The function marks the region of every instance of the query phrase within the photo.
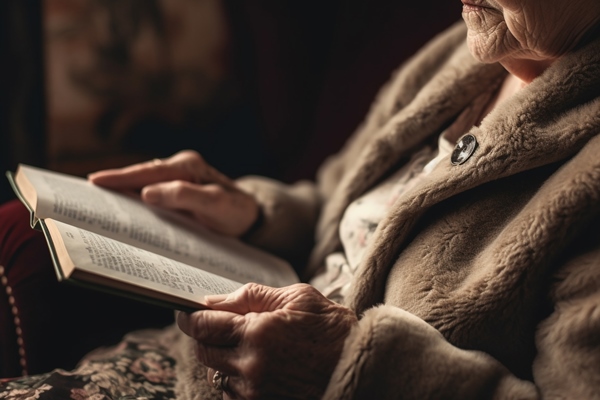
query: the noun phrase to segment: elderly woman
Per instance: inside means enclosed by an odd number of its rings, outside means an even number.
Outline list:
[[[189,212],[212,230],[243,239],[288,258],[314,244],[305,275],[310,284],[277,289],[251,284],[229,295],[206,298],[212,309],[177,316],[178,327],[188,336],[175,341],[179,356],[178,395],[193,398],[204,384],[215,385],[225,399],[287,398],[468,399],[495,398],[600,398],[600,96],[600,3],[596,0],[463,0],[463,21],[436,38],[400,70],[379,94],[366,120],[341,152],[323,165],[316,184],[303,182],[290,186],[251,176],[232,183],[192,152],[182,152],[166,160],[96,173],[89,178],[96,184],[119,189],[140,189],[146,203]]]

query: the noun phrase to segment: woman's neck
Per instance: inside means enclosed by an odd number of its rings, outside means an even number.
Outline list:
[[[510,75],[528,84],[543,73],[546,69],[552,65],[558,59],[547,59],[543,60],[504,60],[499,63],[508,71]]]
[[[497,93],[491,100],[482,114],[480,120],[476,123],[479,124],[482,119],[498,105],[525,87],[528,84],[521,80],[517,77],[509,73],[503,82]]]
[[[526,84],[515,76],[508,74],[500,87],[481,94],[470,104],[444,132],[444,137],[453,144],[465,133],[465,129],[470,129],[473,125],[478,126],[485,117],[499,104],[510,97],[524,87]]]

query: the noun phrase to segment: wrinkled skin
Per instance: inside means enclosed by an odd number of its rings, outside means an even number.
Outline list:
[[[344,341],[358,320],[352,311],[328,300],[309,285],[296,285],[278,289],[250,284],[229,295],[206,298],[210,309],[190,314],[179,313],[177,320],[179,328],[197,341],[197,359],[210,368],[207,378],[211,381],[216,369],[229,376],[228,389],[223,395],[224,399],[252,399],[321,398],[340,356]],[[576,47],[600,20],[600,0],[464,0],[463,16],[468,27],[468,44],[473,55],[483,62],[499,62],[511,73],[498,98],[506,97],[537,76],[562,55]],[[142,199],[151,204],[188,212],[211,229],[232,236],[241,236],[257,219],[258,205],[252,196],[236,188],[234,183],[208,165],[196,152],[182,152],[160,163],[148,162],[118,170],[104,171],[91,175],[90,180],[96,184],[122,190],[141,190]]]
[[[468,43],[471,53],[479,60],[486,63],[499,62],[510,72],[525,82],[529,82],[562,55],[574,49],[582,40],[600,24],[600,1],[596,0],[463,0],[463,16],[468,28]]]
[[[229,375],[229,392],[224,393],[224,399],[321,398],[341,353],[344,341],[357,319],[353,312],[327,299],[311,286],[300,284],[277,289],[254,284],[249,284],[229,295],[208,297],[207,304],[212,310],[199,311],[192,314],[179,313],[177,322],[182,330],[197,341],[197,358],[209,368],[209,382],[217,369]],[[152,205],[186,212],[212,230],[231,236],[241,236],[255,221],[258,214],[258,205],[254,197],[236,187],[234,182],[208,165],[198,153],[191,151],[182,151],[167,159],[150,161],[119,169],[100,171],[89,175],[88,179],[95,184],[117,190],[128,191],[140,191],[142,200]]]
[[[197,357],[202,363],[211,368],[208,373],[209,383],[216,369],[229,376],[228,386],[230,390],[224,392],[224,399],[316,399],[322,396],[341,353],[344,341],[350,330],[358,322],[355,314],[348,309],[323,297],[317,290],[307,284],[299,284],[283,288],[272,288],[250,283],[232,294],[224,296],[210,296],[206,298],[210,310],[198,311],[192,314],[178,313],[177,322],[182,331],[197,341]]]
[[[197,152],[187,150],[178,153],[166,159],[150,161],[118,169],[100,171],[89,175],[88,179],[95,184],[112,189],[126,191],[141,191],[141,199],[151,205],[188,213],[209,229],[228,236],[238,237],[244,234],[255,222],[259,213],[259,207],[254,197],[238,188],[232,180],[225,176],[208,164],[204,160]]]

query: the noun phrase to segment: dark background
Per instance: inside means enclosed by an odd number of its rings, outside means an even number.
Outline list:
[[[125,151],[144,159],[167,156],[182,148],[195,148],[218,168],[233,177],[248,173],[257,173],[288,181],[312,177],[323,158],[337,150],[363,118],[376,91],[388,78],[393,70],[432,36],[460,18],[460,1],[439,0],[420,2],[339,0],[317,1],[265,0],[224,0],[223,5],[231,37],[230,50],[231,80],[240,95],[225,109],[211,116],[210,122],[202,126],[193,125],[173,126],[148,118],[132,125],[125,148],[115,149],[113,163],[77,164],[65,172],[83,175],[97,168],[122,164],[116,153]],[[52,168],[46,145],[48,139],[42,19],[42,2],[38,0],[5,0],[0,3],[0,49],[3,61],[0,65],[0,171],[14,170],[18,162]],[[14,197],[3,176],[0,180],[0,203]]]
[[[102,149],[96,154],[88,153],[52,154],[51,144],[57,132],[48,98],[61,102],[61,97],[49,92],[47,39],[45,25],[49,1],[55,5],[93,5],[92,10],[107,11],[111,39],[97,49],[101,67],[96,76],[109,77],[112,70],[127,72],[128,50],[121,40],[130,29],[128,15],[133,26],[144,16],[159,34],[164,28],[159,6],[170,0],[1,0],[0,8],[0,171],[15,170],[18,162],[82,175],[100,168],[123,165],[129,162],[167,156],[183,148],[197,149],[216,167],[232,177],[247,173],[262,174],[289,182],[312,177],[323,158],[336,151],[362,120],[377,90],[397,67],[434,35],[460,18],[461,3],[457,0],[432,0],[425,2],[342,0],[222,0],[221,4],[228,35],[226,80],[210,101],[180,113],[167,97],[153,99],[154,105],[141,113],[135,109],[144,98],[138,94],[133,100],[117,96],[110,97],[95,124],[91,133]],[[48,258],[46,244],[27,225],[26,211],[13,202],[10,216],[23,220],[22,232],[11,231],[12,224],[0,219],[0,234],[5,240],[5,253],[19,252],[23,265],[6,273],[19,307],[29,373],[44,372],[56,367],[71,368],[82,355],[99,345],[116,342],[126,331],[173,322],[171,311],[152,308],[71,287],[58,287]],[[3,287],[0,292],[0,377],[22,375],[13,315]],[[5,178],[0,175],[0,203],[15,198]],[[127,318],[118,323],[114,319],[114,309]],[[72,123],[73,135],[77,134],[79,126]],[[120,141],[111,141],[117,129]]]

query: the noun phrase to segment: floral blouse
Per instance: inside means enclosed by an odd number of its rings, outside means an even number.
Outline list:
[[[347,207],[340,223],[339,232],[342,245],[342,251],[330,254],[326,259],[324,265],[309,283],[331,300],[342,304],[350,289],[350,284],[377,227],[397,200],[405,195],[428,175],[442,159],[451,154],[458,139],[472,126],[478,124],[485,114],[491,109],[497,89],[491,88],[484,91],[467,106],[450,126],[441,133],[437,140],[423,145],[420,150],[414,153],[408,162],[372,189],[354,201]]]
[[[310,282],[327,297],[334,301],[342,303],[350,288],[350,284],[377,227],[394,203],[419,183],[444,157],[452,152],[454,146],[442,133],[438,140],[437,146],[426,145],[416,152],[406,164],[379,184],[349,205],[344,214],[339,227],[339,233],[344,251],[329,254],[323,267]]]

